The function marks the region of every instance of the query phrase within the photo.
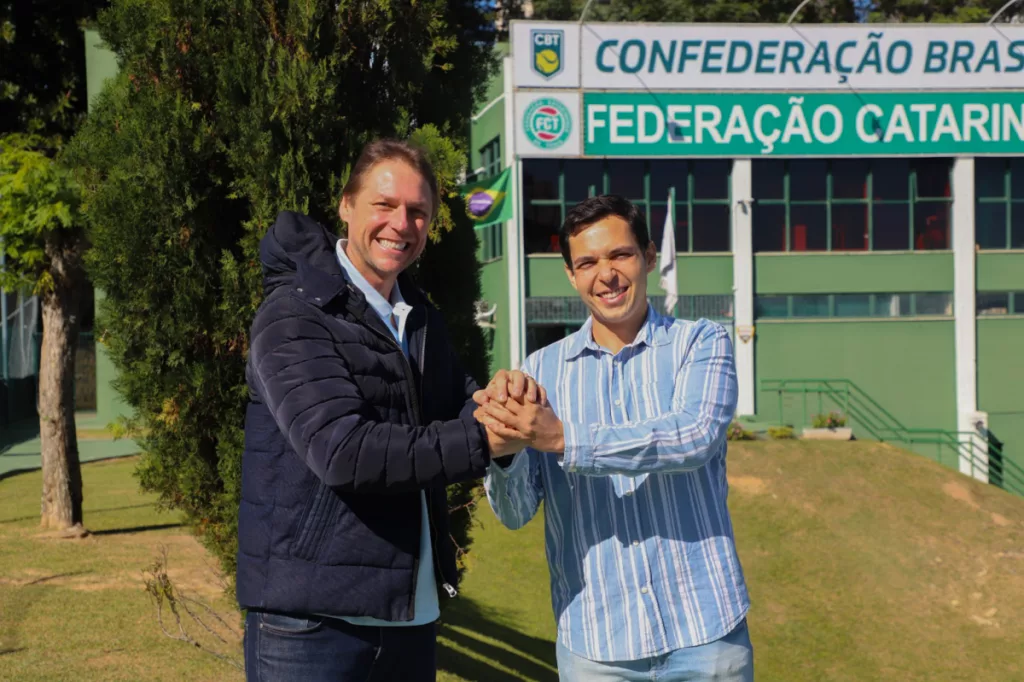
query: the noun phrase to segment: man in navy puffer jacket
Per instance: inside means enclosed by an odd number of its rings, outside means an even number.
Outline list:
[[[251,400],[246,412],[237,579],[238,603],[247,610],[245,648],[247,679],[262,681],[434,680],[439,591],[455,597],[456,562],[449,532],[445,485],[483,475],[491,458],[517,452],[525,443],[501,439],[473,418],[475,382],[465,374],[446,335],[441,316],[403,272],[421,254],[439,202],[435,176],[422,151],[406,143],[382,139],[364,149],[343,192],[339,212],[349,231],[343,241],[307,216],[284,211],[261,242],[265,298],[252,325],[247,376]]]

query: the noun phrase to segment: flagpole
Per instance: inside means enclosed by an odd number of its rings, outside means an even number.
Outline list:
[[[665,314],[675,316],[678,297],[678,286],[676,274],[677,264],[675,238],[675,189],[673,185],[669,191],[667,208],[661,243],[659,249],[658,267],[660,276],[660,285],[666,294],[664,307]]]
[[[670,185],[669,198],[669,213],[671,216],[671,227],[674,233],[677,222],[675,192],[675,185]],[[676,300],[673,304],[672,309],[670,314],[675,318],[678,311],[678,297],[676,294]],[[677,260],[675,252],[672,255],[673,262],[672,273],[672,277],[676,278],[676,268],[675,264]],[[675,245],[675,240],[673,235],[673,245]],[[677,289],[677,286],[672,289]]]

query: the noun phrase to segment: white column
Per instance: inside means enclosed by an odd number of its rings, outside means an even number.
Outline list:
[[[962,432],[975,432],[977,405],[976,297],[975,208],[974,158],[955,158],[953,168],[952,191],[953,197],[951,229],[954,258],[954,299],[957,429]],[[962,436],[963,450],[960,459],[960,472],[988,481],[987,454],[981,437]],[[966,453],[972,450],[974,454],[974,462]]]
[[[515,144],[515,114],[513,82],[513,61],[511,55],[503,58],[504,112],[504,153],[507,164],[513,167],[509,200],[512,201],[512,217],[506,225],[505,257],[508,268],[509,297],[507,313],[511,369],[518,369],[525,358],[524,327],[524,259],[522,237],[522,213],[521,209],[522,167],[521,161],[516,157]]]
[[[753,415],[756,410],[756,399],[754,347],[754,299],[752,229],[752,173],[750,159],[736,159],[733,163],[731,178],[732,214],[732,244],[734,280],[733,289],[734,293],[735,357],[738,385],[737,415]]]

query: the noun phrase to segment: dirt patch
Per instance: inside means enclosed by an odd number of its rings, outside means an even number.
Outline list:
[[[752,494],[764,494],[767,490],[767,484],[763,479],[752,476],[736,476],[728,478],[729,485],[743,493]]]
[[[1012,525],[1011,521],[1005,517],[997,513],[992,513],[991,516],[992,520],[997,526],[1006,527]]]
[[[0,576],[0,584],[16,587],[41,586],[54,586],[85,592],[112,590],[144,590],[143,571],[166,549],[168,562],[167,575],[178,589],[194,597],[211,601],[223,596],[226,584],[214,560],[192,535],[153,534],[144,532],[102,536],[91,535],[75,542],[87,546],[95,545],[96,551],[124,557],[125,563],[122,570],[100,572],[84,571],[64,573],[29,567]],[[52,541],[35,534],[29,536],[44,542]]]
[[[970,618],[972,621],[981,626],[999,628],[999,622],[992,618],[978,615],[972,615]]]
[[[972,494],[969,489],[957,482],[953,481],[949,481],[943,485],[943,492],[950,497],[966,504],[973,509],[979,509],[980,507],[974,499]]]

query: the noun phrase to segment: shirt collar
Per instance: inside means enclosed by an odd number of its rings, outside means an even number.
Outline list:
[[[386,319],[400,308],[403,309],[407,307],[397,282],[393,286],[391,294],[391,301],[387,300],[373,287],[369,283],[349,259],[345,251],[347,239],[339,239],[336,246],[337,257],[342,268],[348,278],[363,294],[368,304],[382,317]]]
[[[625,347],[637,346],[643,344],[649,346],[661,346],[671,341],[668,329],[673,319],[662,315],[648,302],[647,315],[633,342]],[[571,360],[577,358],[587,349],[596,353],[607,352],[594,341],[592,332],[593,324],[593,315],[586,320],[581,329],[569,337],[566,359]]]

